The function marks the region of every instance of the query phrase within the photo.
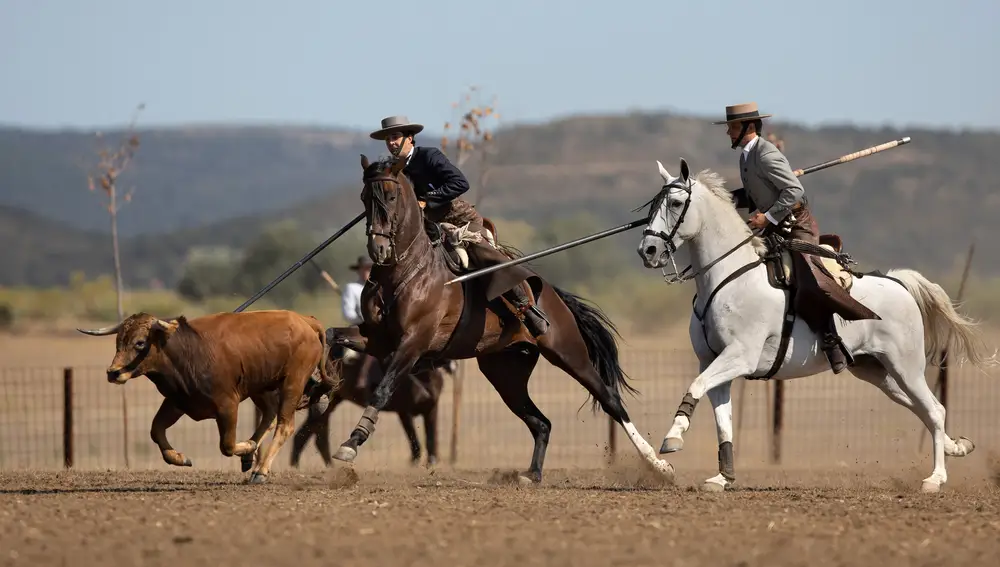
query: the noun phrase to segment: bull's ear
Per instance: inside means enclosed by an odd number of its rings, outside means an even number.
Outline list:
[[[156,319],[153,324],[151,328],[164,332],[168,336],[174,333],[177,329],[179,324],[176,319],[168,321],[160,319]]]

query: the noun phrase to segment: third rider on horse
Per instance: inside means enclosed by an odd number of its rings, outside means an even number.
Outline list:
[[[491,242],[492,236],[484,226],[482,217],[477,213],[474,206],[460,197],[469,190],[469,184],[463,173],[438,148],[415,146],[415,135],[423,130],[423,125],[409,122],[405,116],[392,116],[381,120],[382,128],[370,134],[372,139],[385,141],[386,147],[395,158],[406,157],[406,164],[403,172],[410,181],[423,210],[425,219],[437,223],[449,223],[458,227],[468,225],[468,230],[482,234],[487,242]],[[548,331],[549,323],[545,315],[523,288],[521,283],[535,275],[521,266],[510,266],[496,273],[499,277],[493,281],[500,282],[497,291],[512,304],[521,316],[526,327],[533,336],[538,337]],[[499,250],[489,244],[470,243],[467,249],[470,261],[477,269],[504,262],[510,259]],[[490,293],[488,300],[496,299]]]

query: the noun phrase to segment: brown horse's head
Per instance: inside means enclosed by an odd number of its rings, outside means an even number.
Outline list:
[[[420,209],[413,188],[402,171],[406,163],[406,158],[387,158],[374,162],[369,162],[368,158],[362,154],[361,159],[364,186],[360,197],[365,205],[369,255],[375,264],[382,265],[397,263],[403,259],[414,239],[423,233]]]

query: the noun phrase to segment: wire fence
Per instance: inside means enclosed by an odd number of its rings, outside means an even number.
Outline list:
[[[163,397],[146,378],[134,379],[124,386],[108,384],[102,367],[0,367],[0,469],[126,469],[168,469],[149,435],[149,427]],[[827,373],[783,383],[780,403],[779,438],[775,438],[774,382],[754,381],[733,384],[736,466],[744,468],[771,463],[778,443],[782,467],[820,467],[930,462],[929,437],[921,443],[922,423],[908,410],[891,402],[880,390],[845,373],[838,375]],[[439,404],[437,431],[440,463],[449,463],[456,380],[462,382],[454,465],[461,468],[527,467],[534,443],[525,425],[507,409],[473,361],[461,361],[457,377],[447,379]],[[591,414],[585,390],[566,374],[541,359],[528,386],[535,403],[553,424],[545,468],[601,467],[612,451],[620,455],[633,452],[631,444],[603,413]],[[653,446],[658,448],[685,390],[697,373],[697,363],[689,351],[679,350],[623,350],[621,363],[641,395],[625,400],[634,423]],[[991,451],[1000,440],[1000,392],[996,373],[986,374],[967,367],[951,369],[947,397],[947,433],[971,438],[980,450]],[[166,432],[173,446],[187,455],[198,469],[239,470],[239,459],[221,456],[215,421],[196,422],[185,416]],[[372,469],[409,466],[409,446],[394,414],[384,413],[377,432],[364,446],[355,466]],[[669,458],[704,467],[715,467],[717,441],[711,405],[706,401],[698,405],[683,451]],[[334,448],[350,434],[363,409],[345,402],[333,413],[330,426]],[[254,427],[255,411],[248,399],[240,406],[239,438],[248,439]],[[311,440],[300,464],[305,470],[324,466]],[[291,439],[274,462],[276,471],[290,467]],[[425,437],[423,422],[417,419],[417,433],[423,445]],[[929,384],[937,380],[937,368],[928,368]],[[297,428],[304,422],[304,411],[296,415]]]

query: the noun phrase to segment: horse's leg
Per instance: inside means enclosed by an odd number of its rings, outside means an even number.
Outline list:
[[[332,464],[332,460],[330,436],[330,421],[334,410],[344,399],[339,396],[335,395],[322,413],[322,418],[317,422],[315,430],[315,443],[318,451],[325,466],[330,467]]]
[[[421,451],[420,443],[415,430],[413,415],[404,411],[399,411],[397,413],[409,443],[411,452],[411,465],[418,465],[420,461]]]
[[[402,338],[396,350],[390,355],[383,377],[375,391],[371,402],[365,409],[358,423],[348,439],[341,446],[332,458],[347,462],[353,462],[357,455],[358,449],[374,432],[380,410],[384,409],[395,390],[400,379],[408,375],[416,362],[426,351],[434,332],[423,328],[412,326]]]
[[[192,461],[180,452],[173,449],[166,437],[166,430],[173,425],[185,414],[165,397],[153,419],[151,426],[150,434],[153,441],[159,448],[164,461],[169,464],[177,466],[192,466]]]
[[[530,398],[527,385],[538,358],[538,354],[532,350],[527,352],[507,351],[478,357],[479,368],[500,395],[507,407],[525,423],[534,439],[534,449],[528,472],[518,476],[520,482],[528,484],[541,482],[543,465],[551,428],[551,423]]]
[[[735,480],[731,391],[731,382],[727,382],[708,391],[707,395],[712,405],[714,411],[719,447],[718,459],[719,463],[719,474],[705,481],[702,488],[707,491],[718,492],[733,484]]]
[[[425,437],[427,456],[427,465],[432,466],[437,464],[437,405],[438,401],[436,398],[429,409],[423,413],[423,420],[425,428]]]
[[[751,375],[754,370],[745,353],[745,349],[739,344],[735,344],[726,347],[693,381],[678,408],[672,425],[665,437],[659,453],[669,453],[681,450],[683,446],[683,433],[689,429],[692,415],[699,400],[709,391],[724,384],[729,384],[737,377]],[[755,367],[759,357],[753,357]]]
[[[328,467],[331,463],[329,440],[329,420],[334,408],[343,400],[335,394],[324,409],[318,403],[308,407],[306,420],[293,437],[291,460],[291,466],[298,468],[301,456],[310,438],[315,434],[317,447],[324,462]]]
[[[657,457],[655,451],[632,424],[623,404],[619,392],[605,382],[590,358],[589,351],[573,314],[569,307],[557,297],[552,287],[547,285],[540,296],[540,304],[549,315],[551,326],[549,332],[539,337],[538,346],[543,357],[552,364],[570,375],[596,399],[604,411],[624,429],[629,439],[648,465],[662,475],[673,478],[673,466]],[[601,363],[612,373],[622,374],[617,360],[609,354],[610,348],[615,347],[613,336],[606,331],[600,338],[596,331],[592,340],[599,342],[608,341],[612,344],[601,344],[599,349],[605,358]],[[606,376],[609,382],[615,379],[611,376]]]
[[[866,362],[855,375],[880,387],[892,400],[909,409],[921,420],[931,433],[932,439],[933,470],[931,475],[923,480],[921,489],[925,492],[938,492],[941,486],[947,482],[947,473],[945,465],[945,456],[960,457],[971,453],[975,448],[972,441],[964,437],[955,440],[946,434],[944,426],[945,420],[945,408],[936,398],[927,385],[922,367],[924,359],[912,355],[905,357],[895,354],[890,354],[879,360],[880,364]]]

